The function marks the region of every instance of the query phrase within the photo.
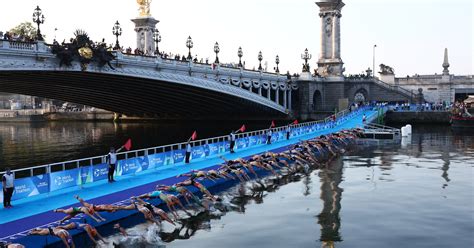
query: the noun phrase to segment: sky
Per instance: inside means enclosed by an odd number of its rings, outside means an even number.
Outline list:
[[[152,0],[151,13],[160,22],[157,26],[162,36],[159,50],[187,55],[186,40],[189,35],[193,38],[194,46],[192,53],[200,58],[214,60],[213,46],[215,42],[219,42],[221,50],[219,57],[221,62],[238,62],[237,51],[240,45],[243,49],[247,68],[258,67],[257,54],[261,51],[270,71],[275,65],[275,56],[280,55],[280,71],[300,72],[302,67],[301,55],[307,47],[313,57],[309,65],[315,69],[319,52],[320,19],[318,15],[319,9],[312,0]],[[474,5],[472,0],[344,0],[345,6],[342,11],[341,28],[342,57],[347,74],[360,73],[372,65],[373,47],[376,43],[375,57],[377,65],[382,63],[393,67],[397,76],[402,77],[409,75],[442,73],[444,47],[449,49],[450,74],[463,75],[474,74],[473,57]],[[138,7],[135,0],[83,0],[79,1],[63,0],[18,0],[14,1],[1,1],[0,30],[5,31],[24,21],[31,21],[32,13],[37,4],[41,7],[46,18],[42,30],[50,42],[55,37],[60,41],[71,38],[76,29],[84,29],[95,42],[105,38],[108,43],[113,43],[115,38],[112,34],[112,27],[117,20],[122,24],[123,34],[120,38],[121,45],[135,47],[136,37],[133,24],[130,20],[138,16]]]

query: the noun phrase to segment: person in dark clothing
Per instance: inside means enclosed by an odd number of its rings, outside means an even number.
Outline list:
[[[186,145],[185,163],[188,164],[190,161],[190,159],[192,151],[192,146],[188,140],[188,143]]]
[[[270,128],[267,132],[267,140],[266,144],[268,145],[271,144],[272,132],[272,131]]]
[[[4,198],[3,199],[4,208],[10,208],[12,207],[11,203],[11,199],[14,191],[14,176],[9,167],[6,170],[6,174],[4,174],[2,178],[3,194]]]
[[[234,149],[235,145],[236,136],[235,135],[235,131],[232,131],[229,136],[230,146],[230,151],[231,153],[235,153]]]
[[[124,147],[122,146],[117,150],[113,147],[110,148],[110,152],[108,153],[106,157],[106,161],[108,165],[108,181],[111,182],[115,182],[114,177],[115,170],[116,168],[117,159],[117,155],[116,153],[121,151]]]

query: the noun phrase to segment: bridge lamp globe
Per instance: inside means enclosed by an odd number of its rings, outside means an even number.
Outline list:
[[[243,51],[241,47],[239,47],[238,50],[239,64],[238,66],[241,68],[243,67],[243,65],[241,61],[241,59],[243,56]]]
[[[261,62],[262,62],[263,58],[262,52],[260,51],[258,55],[259,65],[259,66],[258,70],[261,71],[263,70]]]
[[[155,51],[156,55],[159,55],[159,42],[161,42],[162,38],[159,30],[157,29],[155,29],[153,33],[153,38],[155,43],[156,49]]]
[[[192,47],[193,49],[193,42],[191,36],[190,36],[187,38],[186,45],[189,50],[189,51],[187,59],[190,61],[192,60],[191,49]]]
[[[215,63],[218,64],[219,64],[219,61],[218,54],[220,51],[219,45],[217,41],[214,46],[214,51],[216,54],[216,58]]]
[[[118,37],[122,35],[122,29],[119,22],[117,20],[113,27],[113,35],[117,36],[116,37],[116,43],[114,47],[114,50],[121,50],[120,44],[119,43],[119,39]]]
[[[276,66],[275,72],[278,73],[280,72],[279,67],[280,60],[279,55],[277,55],[275,60]]]
[[[42,11],[40,7],[38,6],[34,9],[33,16],[33,22],[37,24],[37,35],[36,39],[39,41],[43,41],[44,39],[41,33],[40,29],[40,25],[44,23],[45,19],[44,14],[43,16]]]

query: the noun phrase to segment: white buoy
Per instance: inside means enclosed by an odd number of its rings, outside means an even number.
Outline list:
[[[412,135],[412,125],[408,124],[407,126],[406,124],[408,135]]]
[[[401,131],[402,137],[408,137],[408,128],[405,126],[401,128]]]

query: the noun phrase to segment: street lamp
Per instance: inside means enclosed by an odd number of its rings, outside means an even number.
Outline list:
[[[217,41],[214,46],[214,52],[216,53],[216,57],[215,64],[219,64],[219,61],[218,54],[220,51],[219,45]]]
[[[279,67],[280,59],[278,55],[277,54],[275,62],[276,64],[276,68],[275,72],[278,73],[280,72]]]
[[[241,67],[242,69],[243,65],[241,61],[241,59],[243,56],[243,51],[241,47],[239,47],[238,50],[239,63],[238,65],[240,69]]]
[[[259,65],[258,70],[261,71],[263,70],[261,63],[263,59],[263,56],[261,50],[258,55]]]
[[[373,76],[375,79],[375,71],[376,73],[375,64],[375,48],[377,47],[376,43],[373,47]]]
[[[304,54],[301,55],[301,57],[305,62],[303,68],[303,72],[309,72],[310,70],[310,69],[308,61],[308,59],[309,61],[312,57],[311,53],[310,55],[308,50],[306,47]]]
[[[158,57],[159,54],[159,42],[161,42],[161,35],[159,30],[157,29],[155,29],[153,35],[153,37],[155,44],[156,47],[155,52]]]
[[[33,22],[37,24],[37,40],[42,41],[44,40],[40,30],[40,24],[43,24],[45,19],[44,15],[42,14],[42,10],[41,10],[38,5],[37,7],[34,11],[33,16]]]
[[[193,49],[193,42],[191,36],[190,36],[187,38],[186,45],[189,50],[189,52],[187,58],[190,62],[192,60],[191,49],[192,47]]]
[[[122,35],[122,29],[119,22],[117,20],[113,27],[113,35],[117,36],[116,37],[116,43],[113,49],[116,50],[121,50],[118,37]]]

